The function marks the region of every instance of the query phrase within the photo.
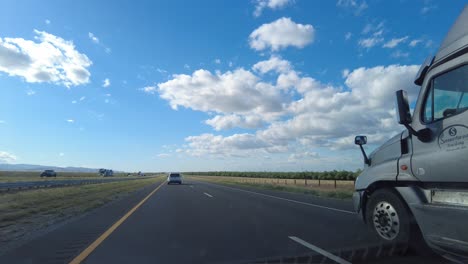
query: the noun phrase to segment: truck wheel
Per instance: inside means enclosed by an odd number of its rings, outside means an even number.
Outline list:
[[[366,221],[376,234],[382,239],[388,242],[408,246],[412,237],[411,232],[414,232],[411,222],[411,214],[402,200],[395,192],[389,189],[376,190],[370,197],[366,209]]]

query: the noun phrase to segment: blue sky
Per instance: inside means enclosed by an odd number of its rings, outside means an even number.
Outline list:
[[[0,13],[0,162],[71,166],[102,167],[130,171],[265,170],[305,170],[356,169],[362,167],[362,157],[351,139],[357,134],[367,134],[371,149],[403,129],[394,122],[393,95],[397,89],[407,89],[413,101],[419,89],[412,84],[412,79],[426,56],[433,54],[463,7],[463,1],[396,1],[366,0],[311,1],[299,0],[220,1],[173,1],[1,1]]]

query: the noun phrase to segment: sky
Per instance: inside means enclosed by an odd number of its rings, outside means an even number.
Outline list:
[[[127,171],[197,171],[228,170],[255,171],[355,170],[363,166],[362,154],[354,144],[354,136],[360,134],[368,135],[367,151],[371,150],[402,130],[395,120],[394,92],[405,88],[413,105],[420,88],[412,84],[414,77],[425,58],[434,54],[446,33],[464,6],[464,1],[402,0],[397,1],[367,0],[308,1],[304,0],[188,1],[177,0],[165,1],[6,1],[0,0],[0,163],[14,163],[103,168]]]

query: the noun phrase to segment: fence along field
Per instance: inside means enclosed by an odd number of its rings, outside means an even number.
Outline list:
[[[192,175],[215,176],[234,177],[249,178],[261,178],[284,179],[323,180],[331,180],[350,181],[354,181],[358,175],[363,171],[359,170],[354,171],[350,171],[340,170],[342,171],[332,170],[334,171],[313,172],[315,171],[295,172],[246,172],[224,171],[198,172],[187,172],[183,174],[188,175]]]

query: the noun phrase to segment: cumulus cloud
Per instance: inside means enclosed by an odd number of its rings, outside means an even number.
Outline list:
[[[111,84],[109,79],[107,78],[103,80],[103,82],[102,87],[106,88],[110,86]]]
[[[29,96],[35,95],[37,93],[33,90],[30,89],[26,91],[26,94]]]
[[[14,155],[8,152],[4,151],[0,151],[0,163],[12,163],[16,161],[17,159],[18,158]]]
[[[47,19],[43,22],[45,22],[45,24],[49,25],[51,22],[49,19]]]
[[[43,31],[34,30],[35,34],[35,41],[18,38],[0,38],[0,71],[6,72],[11,76],[16,76],[23,77],[25,81],[31,83],[46,82],[62,85],[69,87],[85,84],[89,82],[90,73],[87,69],[93,62],[84,54],[78,52],[75,48],[73,42],[65,40],[61,38]]]
[[[401,43],[405,42],[409,37],[407,36],[400,38],[394,38],[390,40],[383,45],[384,48],[394,48],[400,44]]]
[[[345,35],[345,40],[349,40],[352,36],[352,33],[351,32],[347,32]]]
[[[270,23],[262,25],[251,33],[249,37],[249,43],[251,48],[259,51],[267,49],[271,49],[272,51],[276,51],[292,46],[298,48],[302,48],[314,41],[315,30],[313,26],[309,24],[300,24],[296,23],[289,18],[284,17]]]
[[[266,128],[258,130],[253,133],[234,134],[229,136],[206,134],[186,138],[189,147],[186,152],[191,155],[200,156],[204,155],[227,156],[250,156],[268,152],[291,153],[303,153],[296,146],[315,148],[323,147],[333,150],[354,148],[352,141],[354,135],[364,133],[368,135],[371,143],[378,144],[403,129],[395,122],[394,94],[397,89],[404,89],[408,91],[410,100],[414,101],[418,92],[417,87],[411,82],[419,67],[415,65],[404,66],[396,65],[371,67],[369,68],[358,68],[348,72],[344,80],[345,87],[324,84],[310,77],[305,77],[293,71],[296,77],[290,79],[290,83],[299,96],[297,100],[286,102],[286,109],[282,111],[283,118],[270,121]],[[209,121],[216,130],[236,125],[243,122],[242,117],[231,116],[227,117],[217,116]]]
[[[173,109],[177,109],[179,106],[205,112],[230,113],[272,113],[282,111],[283,107],[282,105],[283,99],[281,92],[269,83],[261,82],[258,76],[247,70],[240,68],[233,71],[228,71],[224,73],[218,72],[213,73],[209,71],[202,69],[196,71],[191,75],[182,74],[174,75],[172,79],[166,82],[158,84],[158,90],[161,98],[168,101]]]
[[[74,123],[76,121],[72,119],[67,119],[66,122],[70,123]]]
[[[162,158],[167,158],[171,156],[171,154],[165,153],[161,153],[157,155],[157,157]]]
[[[289,61],[281,59],[280,57],[273,55],[268,60],[262,61],[259,62],[253,65],[252,69],[263,74],[272,71],[274,71],[278,73],[285,73],[290,71],[292,67]]]
[[[233,114],[231,115],[217,115],[213,118],[205,121],[205,123],[213,127],[216,131],[231,129],[236,127],[250,129],[254,129],[262,127],[264,123],[262,117],[253,115],[249,115],[245,116]]]
[[[293,0],[257,0],[256,3],[255,7],[254,16],[256,17],[260,16],[265,8],[275,9],[279,9],[284,7],[294,2]]]

